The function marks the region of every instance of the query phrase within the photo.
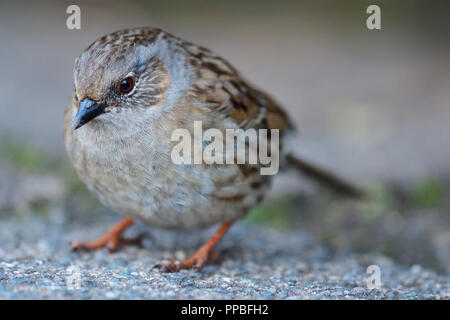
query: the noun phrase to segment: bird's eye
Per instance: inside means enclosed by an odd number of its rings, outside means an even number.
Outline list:
[[[134,82],[133,78],[129,77],[128,77],[120,81],[119,89],[120,93],[125,94],[131,92],[134,86]]]

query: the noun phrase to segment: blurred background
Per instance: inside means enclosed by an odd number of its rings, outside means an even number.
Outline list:
[[[356,252],[379,251],[405,264],[424,264],[442,272],[450,272],[450,68],[450,3],[446,1],[236,1],[78,1],[2,2],[0,8],[0,219],[16,219],[22,222],[40,217],[64,222],[95,219],[95,212],[118,218],[89,195],[72,170],[66,157],[62,139],[62,116],[73,89],[72,70],[75,57],[98,37],[122,28],[141,26],[156,26],[187,40],[210,48],[229,60],[251,83],[271,93],[287,110],[301,132],[297,143],[298,154],[366,187],[372,196],[370,201],[362,203],[343,202],[295,176],[281,175],[276,178],[269,198],[251,213],[245,223],[259,223],[281,229],[293,228],[310,233],[333,252]],[[71,3],[81,7],[81,30],[68,30],[66,9]],[[381,7],[381,30],[368,30],[366,9],[372,3]]]

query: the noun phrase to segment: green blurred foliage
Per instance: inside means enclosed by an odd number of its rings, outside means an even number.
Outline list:
[[[423,207],[433,208],[441,206],[443,204],[445,196],[445,187],[443,183],[435,179],[425,179],[417,184],[412,192],[412,196],[414,201],[418,206]]]
[[[51,171],[56,167],[59,166],[59,161],[51,157],[46,153],[35,146],[25,142],[14,141],[4,137],[0,139],[0,159],[4,159],[8,163],[17,169],[23,171],[34,173],[40,172],[41,173]]]
[[[6,137],[0,137],[0,160],[1,160],[7,163],[17,170],[35,174],[35,173],[40,174],[53,173],[63,178],[71,191],[87,191],[87,189],[78,177],[76,173],[66,158],[49,154],[47,151],[27,142],[17,140]]]
[[[283,230],[289,228],[290,221],[292,221],[293,217],[292,215],[295,214],[294,210],[296,203],[293,199],[288,197],[264,203],[252,209],[245,219],[245,223],[267,225],[271,227],[279,230]]]

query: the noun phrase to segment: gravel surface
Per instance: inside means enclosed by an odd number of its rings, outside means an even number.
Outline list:
[[[218,248],[223,257],[220,264],[206,266],[201,272],[183,271],[177,273],[163,274],[151,267],[160,259],[171,257],[182,258],[191,253],[213,230],[191,235],[175,234],[145,228],[138,225],[129,230],[128,236],[144,233],[142,247],[130,246],[122,247],[118,252],[111,254],[106,250],[84,253],[70,252],[69,241],[78,238],[93,238],[99,235],[119,217],[104,216],[86,224],[65,222],[62,218],[30,218],[19,222],[16,218],[0,221],[0,299],[206,299],[450,299],[450,277],[439,275],[418,265],[407,267],[399,265],[389,259],[376,254],[362,255],[351,253],[334,257],[325,247],[312,241],[305,233],[280,232],[239,224],[233,228]],[[366,270],[369,265],[379,265],[381,272],[381,289],[367,289],[366,280],[368,276]]]

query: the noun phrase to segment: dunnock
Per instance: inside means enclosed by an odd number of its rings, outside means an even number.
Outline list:
[[[294,168],[342,193],[353,196],[360,196],[359,190],[329,173],[293,156],[292,151],[295,146],[289,139],[295,131],[286,114],[268,94],[253,87],[227,61],[208,49],[182,40],[157,28],[135,28],[116,32],[102,37],[89,46],[76,60],[74,70],[75,89],[72,100],[65,112],[64,127],[65,144],[71,161],[80,177],[90,190],[105,205],[127,216],[98,240],[90,242],[76,241],[72,244],[75,249],[96,249],[106,245],[113,251],[119,244],[122,232],[137,218],[157,227],[177,230],[198,228],[221,223],[218,232],[190,258],[183,261],[168,260],[158,265],[168,272],[185,268],[200,267],[217,256],[211,250],[236,220],[244,216],[262,200],[268,189],[271,176],[259,174],[260,164],[174,164],[170,156],[175,142],[170,138],[176,128],[184,128],[192,132],[194,121],[201,121],[204,128],[215,128],[221,131],[228,129],[278,129],[280,137],[280,169]]]

